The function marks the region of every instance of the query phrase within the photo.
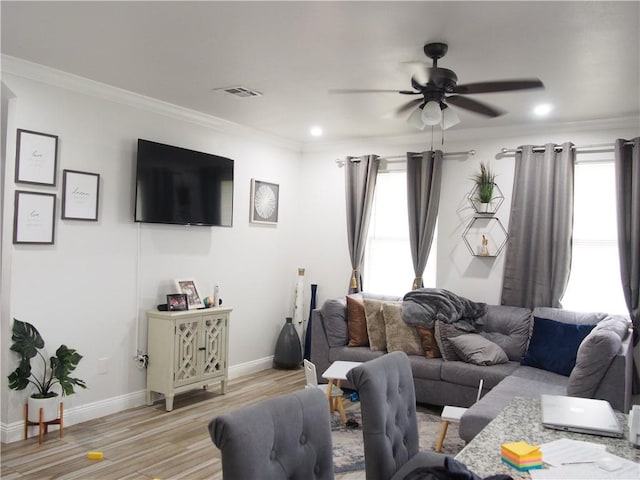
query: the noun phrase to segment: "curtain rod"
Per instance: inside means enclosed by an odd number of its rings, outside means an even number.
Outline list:
[[[615,144],[611,143],[605,144],[596,144],[577,146],[571,147],[576,150],[589,150],[596,149],[599,151],[606,151],[613,150]],[[513,154],[522,152],[521,148],[514,149],[502,148],[500,154],[502,155]],[[534,152],[542,152],[545,150],[545,146],[534,146],[533,149]],[[557,146],[553,149],[556,151],[562,151],[562,146]],[[625,142],[624,145],[634,145],[634,142]]]
[[[443,157],[460,156],[472,156],[476,154],[475,150],[472,149],[467,151],[453,152],[449,152],[443,153]],[[406,160],[406,154],[402,155],[380,156],[380,158],[387,161],[392,163],[404,161]],[[340,168],[344,166],[346,160],[342,159],[336,159],[336,163]],[[353,162],[359,162],[359,158],[355,157],[350,160]],[[420,153],[416,153],[415,155],[420,155]]]

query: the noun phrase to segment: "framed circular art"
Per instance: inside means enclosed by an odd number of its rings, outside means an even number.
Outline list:
[[[250,220],[252,223],[277,224],[278,218],[279,196],[279,185],[254,179],[251,179],[251,188],[250,211],[251,211]]]

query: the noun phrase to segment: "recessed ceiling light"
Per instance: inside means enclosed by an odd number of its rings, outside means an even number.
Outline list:
[[[541,105],[537,105],[534,109],[534,113],[539,116],[544,116],[549,114],[553,108],[550,104],[539,104]]]
[[[322,128],[318,126],[313,126],[315,127],[311,127],[310,132],[311,135],[315,137],[318,137],[323,135],[323,130]]]

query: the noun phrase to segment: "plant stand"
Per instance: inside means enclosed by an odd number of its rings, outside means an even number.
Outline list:
[[[26,440],[28,437],[28,427],[38,425],[39,427],[39,444],[42,444],[43,440],[43,434],[48,433],[48,425],[59,425],[59,433],[61,439],[64,435],[63,424],[63,404],[64,403],[60,402],[59,409],[59,416],[57,419],[49,421],[43,421],[43,410],[44,409],[40,408],[39,415],[40,420],[37,422],[33,422],[28,420],[28,404],[25,404],[24,413],[25,422],[24,427],[24,439]]]

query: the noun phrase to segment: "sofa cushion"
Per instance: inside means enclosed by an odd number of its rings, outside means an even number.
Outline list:
[[[343,298],[329,299],[324,302],[320,310],[323,319],[323,323],[329,346],[332,347],[343,346],[347,344],[348,340],[347,314],[346,305],[346,299],[342,297]]]
[[[466,334],[448,338],[451,343],[457,355],[465,362],[477,365],[494,365],[508,362],[509,360],[505,352],[496,344],[477,334]]]
[[[362,295],[358,294],[346,296],[347,318],[347,322],[349,337],[348,346],[352,347],[361,346],[368,346],[369,342],[366,324],[366,319]]]
[[[446,361],[455,361],[460,359],[456,353],[454,347],[448,340],[449,338],[468,333],[468,332],[461,330],[450,324],[437,320],[436,319],[434,331],[435,336],[442,358]]]
[[[434,328],[429,328],[422,326],[417,326],[416,329],[418,335],[420,339],[421,345],[424,352],[426,358],[441,358],[440,351],[436,341]]]
[[[533,317],[544,318],[564,323],[595,325],[608,316],[606,313],[590,312],[578,312],[574,311],[548,307],[536,307],[533,311]]]
[[[575,364],[578,347],[582,341],[596,325],[565,323],[543,318],[534,317],[534,322],[532,334],[526,354],[522,361],[522,365],[535,367],[562,375],[569,376]]]
[[[622,342],[628,331],[628,325],[626,319],[619,317],[609,317],[601,321],[581,343],[577,353],[576,364],[569,377],[569,383],[567,387],[567,394],[571,396],[586,397],[593,397],[612,360],[622,347]]]
[[[348,347],[347,345],[330,349],[328,361],[331,363],[338,360],[345,361],[365,362],[381,356],[387,352],[381,351],[373,351],[368,347]],[[322,371],[317,373],[322,374]]]
[[[510,306],[493,305],[489,305],[484,325],[479,333],[489,340],[499,345],[511,360],[516,361],[521,361],[526,351],[531,330],[532,318],[530,309]]]
[[[367,329],[370,349],[382,351],[386,350],[386,336],[384,318],[382,308],[384,301],[380,300],[371,299],[364,297],[364,305]]]
[[[441,368],[444,362],[441,358],[427,360],[422,356],[410,355],[409,357],[414,378],[427,379],[437,381],[441,381]]]
[[[510,361],[506,363],[489,366],[481,366],[459,361],[452,362],[443,362],[441,369],[441,380],[459,385],[464,385],[477,389],[479,384],[480,379],[483,379],[483,389],[489,389],[494,387],[513,372],[519,367],[518,363]]]
[[[382,306],[383,315],[385,324],[386,347],[388,352],[401,351],[409,355],[424,355],[421,345],[420,339],[415,328],[406,324],[402,317],[402,302],[385,302]]]

